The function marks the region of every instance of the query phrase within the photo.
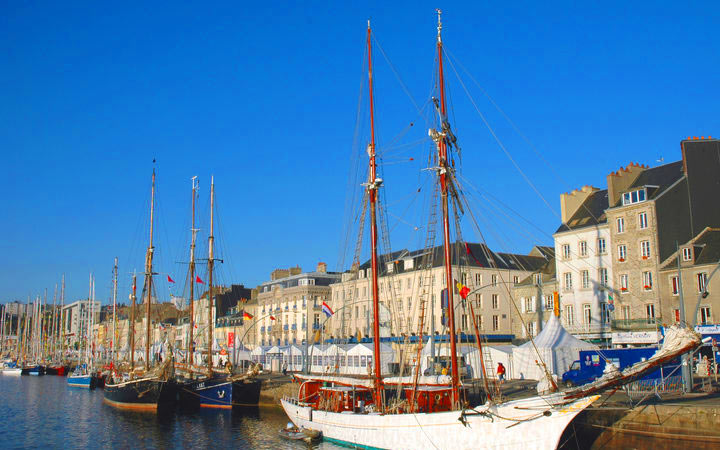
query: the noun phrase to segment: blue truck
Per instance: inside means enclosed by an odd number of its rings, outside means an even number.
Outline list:
[[[612,362],[620,371],[638,362],[646,360],[653,356],[658,349],[654,347],[644,347],[640,348],[628,348],[580,351],[580,359],[573,362],[569,369],[562,376],[562,382],[569,387],[582,385],[593,381],[603,375],[607,361]],[[679,364],[679,360],[673,360],[659,368],[644,375],[641,379],[655,379],[671,375],[679,375],[679,369],[674,371]]]

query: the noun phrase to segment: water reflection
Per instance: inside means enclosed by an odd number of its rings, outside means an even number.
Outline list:
[[[311,448],[325,450],[342,448],[328,443],[319,443],[311,446],[303,442],[283,440],[277,433],[289,421],[281,409],[250,407],[232,410],[171,411],[158,414],[119,410],[103,404],[103,390],[90,391],[79,388],[69,388],[64,377],[53,376],[31,377],[12,377],[0,375],[0,420],[3,430],[0,448],[34,448],[43,447],[77,449],[108,447],[123,449],[144,448],[203,448],[284,449],[303,450]]]

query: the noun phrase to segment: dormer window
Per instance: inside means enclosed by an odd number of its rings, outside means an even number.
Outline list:
[[[690,248],[683,248],[682,254],[683,256],[683,261],[691,261],[692,259],[692,252]]]
[[[629,192],[623,193],[623,205],[628,205],[645,201],[646,199],[646,192],[645,187],[641,189],[636,190]]]

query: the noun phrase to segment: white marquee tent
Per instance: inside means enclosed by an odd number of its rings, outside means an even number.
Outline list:
[[[543,368],[538,364],[541,357],[551,374],[561,376],[579,356],[580,350],[598,350],[597,346],[576,338],[566,331],[557,317],[553,315],[548,320],[543,329],[534,339],[538,352],[536,352],[531,341],[513,349],[513,364],[511,373],[513,378],[539,380],[543,379]]]

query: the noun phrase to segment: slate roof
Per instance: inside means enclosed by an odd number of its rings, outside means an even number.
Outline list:
[[[593,226],[607,222],[605,211],[608,207],[608,190],[604,189],[595,192],[588,197],[583,204],[566,223],[562,224],[556,231],[556,233],[583,228],[589,226]]]
[[[657,186],[658,188],[652,189],[648,189],[647,195],[647,199],[650,200],[655,198],[665,191],[665,190],[684,176],[682,160],[651,168],[649,168],[640,173],[637,178],[628,189],[622,192],[628,192],[646,186]],[[622,195],[619,200],[615,206],[622,205]]]
[[[452,244],[452,264],[473,267],[495,268],[505,270],[520,270],[537,271],[547,263],[548,257],[494,252],[484,244],[476,243],[466,243],[471,252],[467,252],[465,243],[456,242]],[[380,266],[379,268],[380,276],[387,275],[387,261],[394,261],[393,273],[402,273],[420,269],[426,253],[422,250],[409,251],[404,249],[393,252],[389,255],[379,255]],[[430,260],[431,267],[440,267],[444,265],[444,247],[440,245],[431,249],[427,255]],[[369,259],[358,268],[364,270],[372,267]],[[413,260],[412,268],[405,269],[405,262],[408,258]]]
[[[555,258],[553,257],[546,262],[541,268],[521,281],[515,285],[516,287],[523,286],[529,286],[535,284],[534,277],[535,274],[540,273],[541,275],[541,280],[543,284],[550,284],[556,281],[556,273]]]
[[[681,246],[680,248],[690,246],[694,248],[694,260],[693,265],[698,265],[717,264],[720,260],[720,228],[706,228],[692,241]],[[667,261],[661,270],[675,269],[677,264],[675,256]]]

